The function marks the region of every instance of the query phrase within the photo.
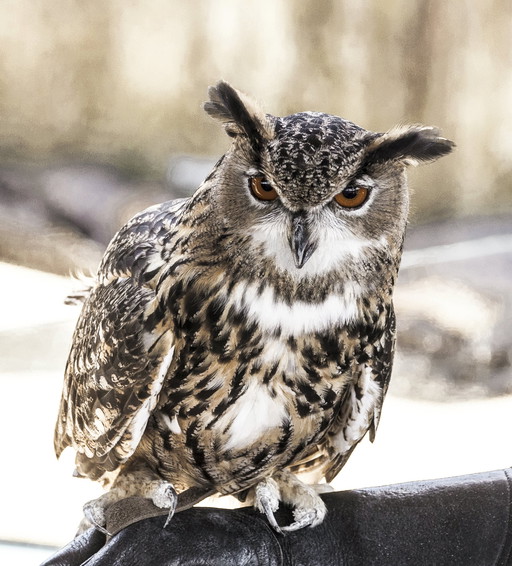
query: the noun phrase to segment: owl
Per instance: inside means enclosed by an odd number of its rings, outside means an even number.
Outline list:
[[[84,507],[86,523],[104,528],[106,510],[114,501],[134,495],[150,498],[156,506],[169,510],[168,517],[214,493],[250,496],[278,533],[320,524],[327,511],[317,489],[296,477],[303,470],[314,470],[328,481],[334,479],[366,432],[374,439],[391,373],[395,338],[395,320],[392,298],[409,210],[405,170],[408,164],[434,160],[450,152],[454,146],[433,128],[420,126],[401,127],[375,134],[337,116],[308,111],[280,118],[264,113],[246,96],[223,81],[210,88],[205,111],[222,124],[233,143],[192,197],[159,204],[138,214],[117,233],[107,249],[79,316],[67,365],[55,437],[57,456],[69,445],[76,450],[76,474],[102,482],[109,490]],[[274,515],[281,502],[293,509],[293,521],[279,526]]]

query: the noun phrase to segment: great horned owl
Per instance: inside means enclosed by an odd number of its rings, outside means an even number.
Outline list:
[[[221,122],[234,143],[191,198],[159,204],[137,215],[117,233],[107,250],[78,321],[67,366],[55,441],[57,456],[69,445],[76,450],[77,473],[110,486],[110,491],[85,506],[86,517],[95,524],[104,524],[104,510],[114,501],[133,494],[148,497],[172,515],[180,498],[192,504],[211,493],[230,494],[253,493],[256,505],[276,530],[289,531],[321,523],[327,510],[314,489],[298,480],[294,472],[317,468],[328,481],[336,476],[367,431],[373,441],[391,372],[395,334],[392,292],[398,270],[408,211],[408,194],[404,172],[406,164],[434,160],[450,152],[454,145],[431,127],[400,127],[383,134],[371,132],[339,117],[310,111],[279,118],[262,112],[248,98],[223,81],[210,89],[205,111]],[[294,509],[294,523],[280,528],[273,514],[281,501]]]

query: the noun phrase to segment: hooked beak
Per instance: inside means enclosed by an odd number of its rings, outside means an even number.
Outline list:
[[[298,269],[302,268],[312,255],[317,247],[317,243],[312,240],[311,232],[306,212],[301,211],[293,214],[291,230],[290,245],[294,258],[295,264]]]

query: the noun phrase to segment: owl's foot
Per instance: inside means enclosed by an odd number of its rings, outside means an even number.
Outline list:
[[[111,534],[106,529],[106,510],[110,505],[123,498],[124,497],[114,489],[111,490],[97,498],[86,503],[83,507],[83,511],[84,517],[79,526],[77,534],[80,534],[89,528],[94,527],[107,535]]]
[[[121,490],[124,492],[124,497],[135,496],[144,497],[152,500],[153,504],[162,509],[169,509],[164,528],[168,525],[173,516],[176,509],[178,498],[177,494],[172,484],[164,480],[142,464],[124,473],[117,478],[112,489]]]
[[[277,483],[273,478],[268,478],[256,484],[254,498],[255,496],[254,505],[256,509],[265,514],[270,524],[277,533],[283,533],[275,518],[274,513],[278,510],[280,499],[280,491]]]
[[[176,509],[178,498],[177,494],[172,484],[162,481],[156,488],[154,492],[150,497],[155,505],[161,509],[170,509],[163,527],[166,528],[173,516]]]
[[[83,508],[84,518],[80,524],[78,534],[93,526],[105,534],[109,534],[106,528],[107,510],[113,503],[132,496],[137,496],[151,499],[154,505],[163,509],[170,509],[164,527],[168,525],[174,514],[177,505],[178,497],[172,484],[152,474],[150,476],[147,472],[137,471],[122,474],[118,477],[110,490],[98,498],[85,504]]]
[[[293,507],[293,511],[294,523],[281,528],[285,532],[291,532],[306,527],[314,527],[320,524],[324,520],[327,510],[325,504],[314,487],[305,484],[299,480],[291,472],[283,471],[274,476],[279,484],[283,502]]]
[[[267,478],[255,486],[255,507],[267,516],[270,524],[279,534],[293,531],[306,527],[314,527],[322,522],[326,514],[326,506],[314,488],[303,483],[290,472],[285,471],[276,473],[272,478]],[[274,514],[278,507],[280,501],[292,507],[293,511],[294,522],[289,525],[281,527],[277,523]]]

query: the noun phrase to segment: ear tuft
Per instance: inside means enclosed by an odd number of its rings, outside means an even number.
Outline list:
[[[455,146],[453,142],[440,136],[439,130],[433,127],[419,126],[404,126],[395,128],[384,134],[378,136],[371,142],[367,149],[367,162],[382,162],[392,160],[400,160],[407,164],[417,164],[423,162],[433,161],[451,152]]]
[[[271,139],[274,134],[273,122],[270,116],[266,115],[250,98],[235,89],[225,81],[221,81],[216,85],[210,87],[208,91],[210,100],[204,104],[204,109],[209,115],[223,123],[228,135],[234,137],[241,135],[247,137],[253,148],[259,150],[265,140]]]

